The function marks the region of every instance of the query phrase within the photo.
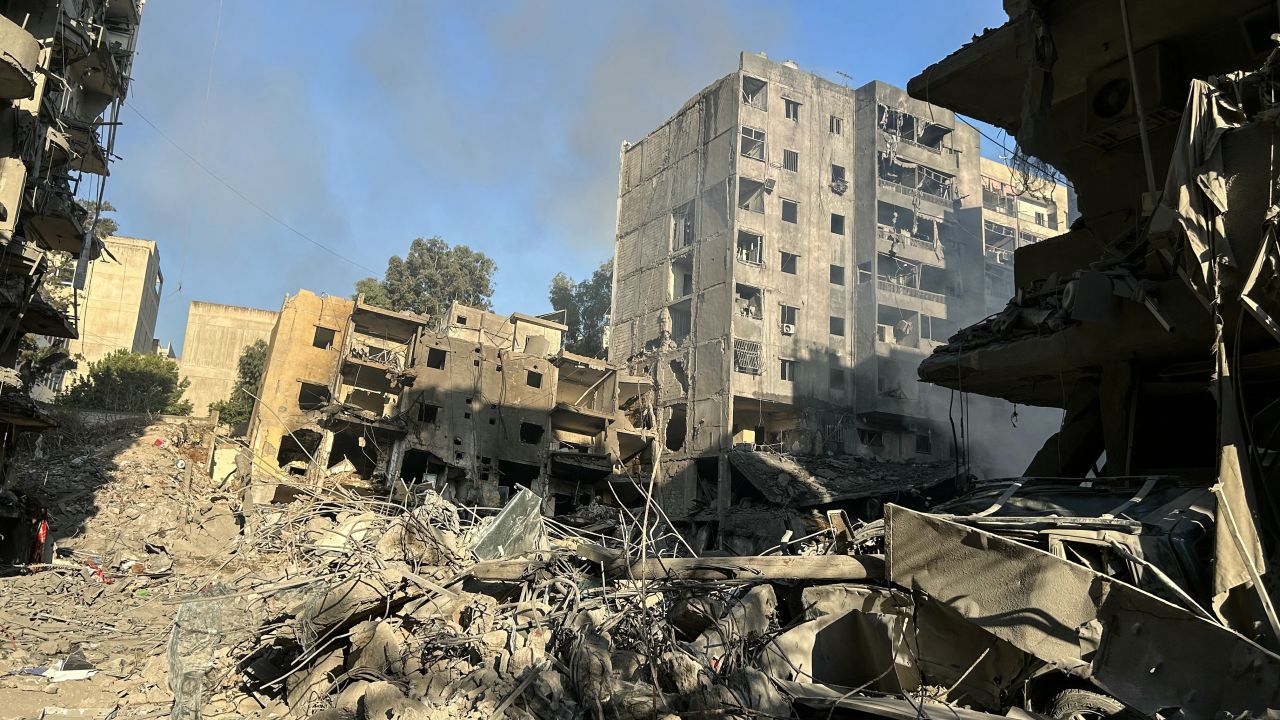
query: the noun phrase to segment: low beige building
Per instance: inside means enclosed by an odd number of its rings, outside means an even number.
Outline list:
[[[269,342],[278,314],[274,311],[199,301],[190,302],[182,350],[182,356],[179,362],[181,375],[191,381],[184,397],[193,404],[192,416],[202,417],[209,415],[209,404],[229,398],[236,380],[239,359],[245,348],[259,340]]]
[[[66,372],[58,386],[63,389],[69,387],[80,374],[87,372],[89,364],[119,349],[140,353],[152,353],[154,336],[163,284],[158,247],[154,241],[124,236],[111,236],[104,240],[105,249],[99,257],[88,264],[84,286],[76,295],[79,321],[79,337],[70,341],[68,351],[79,367]]]
[[[370,489],[411,488],[426,484],[470,504],[501,505],[519,483],[546,497],[548,511],[565,512],[592,500],[594,486],[621,472],[628,476],[644,477],[643,464],[652,461],[648,378],[627,375],[621,367],[562,351],[564,324],[519,312],[506,316],[454,303],[445,319],[379,309],[365,302],[301,291],[285,300],[273,333],[259,401],[255,406],[248,433],[254,457],[255,503],[293,485],[342,476],[347,483],[358,477]]]

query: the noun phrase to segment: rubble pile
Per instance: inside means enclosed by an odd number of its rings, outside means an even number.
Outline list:
[[[224,682],[246,688],[269,711],[304,717],[532,717],[553,718],[600,717],[723,716],[744,707],[786,718],[791,704],[756,666],[761,649],[778,628],[777,595],[769,584],[697,580],[643,581],[629,577],[631,563],[656,558],[659,547],[650,541],[642,559],[639,538],[621,540],[640,526],[613,510],[621,538],[585,534],[539,515],[540,500],[525,489],[507,506],[528,509],[484,519],[429,492],[413,510],[356,497],[328,496],[262,512],[249,544],[290,557],[279,582],[302,577],[313,581],[264,598],[260,616],[271,618],[269,627],[242,646],[237,668]],[[517,558],[496,540],[535,547]],[[477,552],[498,557],[477,560]]]
[[[16,477],[4,491],[6,504],[41,509],[48,523],[42,556],[23,568],[8,567],[7,572],[32,571],[0,581],[0,668],[0,716],[37,718],[45,707],[122,708],[117,717],[142,716],[168,710],[171,703],[165,648],[172,624],[175,598],[189,595],[217,576],[239,534],[230,496],[210,486],[203,477],[199,428],[171,423],[87,427],[68,416],[58,430],[28,440],[20,452]],[[4,534],[20,528],[16,516]],[[82,668],[79,675],[65,675],[73,665]]]

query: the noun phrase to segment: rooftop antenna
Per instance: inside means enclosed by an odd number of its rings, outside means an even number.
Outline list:
[[[852,76],[842,71],[836,71],[836,74],[844,78],[844,85],[846,88],[850,85],[848,84],[853,80]]]

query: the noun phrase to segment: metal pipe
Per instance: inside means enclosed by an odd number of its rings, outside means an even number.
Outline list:
[[[1147,179],[1149,191],[1154,195],[1157,191],[1146,120],[1137,74],[1130,26],[1127,9],[1127,0],[1119,0],[1120,9],[1129,67],[1131,86],[1137,117]]]

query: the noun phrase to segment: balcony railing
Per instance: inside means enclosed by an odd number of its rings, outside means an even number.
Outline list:
[[[878,288],[883,291],[892,292],[920,299],[941,303],[945,303],[945,296],[941,294],[903,285],[883,279],[878,279]]]
[[[946,206],[951,204],[951,201],[940,195],[884,178],[879,178],[879,182],[880,186],[895,190],[909,195],[922,197],[938,204]]]
[[[914,247],[931,251],[936,251],[935,244],[930,240],[919,238],[904,231],[896,231],[886,226],[881,225],[877,225],[877,237],[888,242],[893,242],[895,239],[900,242],[904,241]]]

